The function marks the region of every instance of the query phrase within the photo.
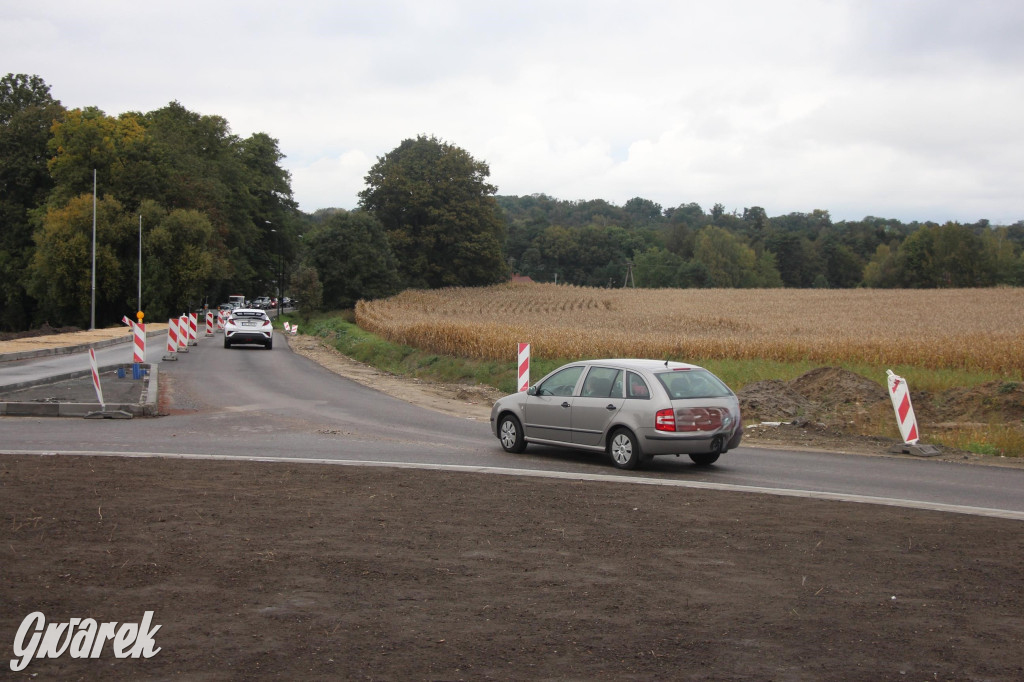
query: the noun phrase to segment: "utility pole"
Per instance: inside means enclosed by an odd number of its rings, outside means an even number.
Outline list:
[[[142,284],[142,215],[140,212],[139,219],[139,237],[138,260],[138,311],[142,311],[142,302],[141,298]]]
[[[96,213],[97,191],[97,172],[94,168],[93,216],[92,217],[92,251],[91,274],[91,302],[90,325],[90,330],[95,330],[95,311],[96,281],[96,233],[97,229]]]
[[[626,263],[627,269],[626,276],[624,280],[623,288],[627,288],[627,286],[632,286],[630,287],[635,288],[635,281],[633,275],[633,267],[634,265],[632,261],[627,261]]]

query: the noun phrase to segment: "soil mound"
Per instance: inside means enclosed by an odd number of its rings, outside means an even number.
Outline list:
[[[831,424],[849,422],[853,415],[861,416],[876,409],[877,405],[886,401],[887,397],[885,389],[877,383],[842,368],[828,367],[812,370],[791,381],[771,380],[756,382],[748,385],[738,392],[744,419],[748,424],[760,421],[807,421]]]
[[[887,399],[886,389],[880,384],[850,371],[835,367],[825,367],[812,370],[790,382],[790,387],[808,400],[828,406],[855,403],[869,406]]]
[[[892,413],[886,388],[881,384],[841,368],[827,367],[813,370],[791,381],[768,380],[746,385],[737,394],[745,423],[752,424],[763,422],[787,422],[825,426],[846,430],[862,431],[882,425],[891,425]],[[914,412],[923,426],[949,427],[997,423],[1024,426],[1024,383],[1013,381],[991,381],[971,388],[954,387],[941,391],[910,390]]]
[[[51,327],[48,323],[44,323],[43,325],[35,329],[17,332],[0,332],[0,341],[5,341],[58,334],[77,332],[82,331],[80,328],[71,326],[59,327]]]
[[[935,393],[923,392],[912,394],[915,410],[920,421],[935,423],[989,423],[996,421],[1020,426],[1024,420],[1024,384],[1019,382],[991,381],[969,389],[955,388]]]
[[[741,411],[746,422],[771,421],[789,421],[805,416],[815,408],[810,401],[794,389],[786,382],[779,380],[765,380],[746,385],[737,395],[740,401]]]

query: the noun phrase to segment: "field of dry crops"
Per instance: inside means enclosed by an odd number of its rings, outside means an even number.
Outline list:
[[[1009,377],[1024,377],[1024,288],[936,290],[735,290],[704,290],[598,289],[549,284],[505,284],[484,288],[410,290],[389,299],[358,303],[355,322],[365,329],[391,341],[442,354],[485,359],[503,359],[514,355],[516,342],[531,342],[534,355],[555,358],[604,357],[646,357],[698,361],[710,359],[760,359],[834,364],[856,362],[993,372]]]

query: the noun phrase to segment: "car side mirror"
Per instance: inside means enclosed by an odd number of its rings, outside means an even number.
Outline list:
[[[530,386],[527,391],[528,396],[536,396],[538,390],[536,385],[532,386]]]

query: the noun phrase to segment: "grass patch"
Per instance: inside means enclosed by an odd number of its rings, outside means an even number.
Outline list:
[[[991,424],[984,427],[977,427],[965,428],[930,434],[929,441],[938,444],[979,454],[1013,457],[1018,457],[1024,455],[1024,430],[1005,424]]]
[[[343,314],[331,313],[312,318],[300,331],[323,339],[339,351],[354,359],[393,374],[449,383],[464,383],[489,385],[510,393],[516,390],[516,370],[514,360],[508,363],[472,360],[423,351],[409,346],[391,343],[358,327]]]

